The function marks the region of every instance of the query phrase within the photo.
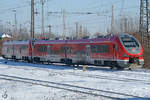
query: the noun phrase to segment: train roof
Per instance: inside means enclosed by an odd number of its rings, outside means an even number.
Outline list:
[[[128,37],[132,36],[132,35],[125,33],[120,33],[116,34],[113,34],[115,35],[111,34],[107,35],[100,38],[86,39],[71,40],[34,40],[34,44],[61,44],[72,43],[76,44],[77,43],[90,43],[105,42],[115,42],[118,37],[124,36],[128,36]],[[6,45],[10,45],[19,44],[17,45],[21,44],[19,45],[24,44],[29,44],[29,41],[31,40],[28,40],[24,41],[11,41],[5,42],[2,44]]]
[[[106,36],[108,37],[98,38],[90,39],[86,39],[72,40],[38,40],[33,43],[36,44],[55,44],[60,43],[58,44],[63,43],[61,44],[68,43],[90,43],[103,42],[113,42],[116,38],[116,36]]]
[[[116,39],[123,36],[128,37],[133,37],[133,36],[127,33],[120,33],[116,34],[109,34],[100,38],[86,39],[71,40],[38,40],[33,43],[36,44],[62,44],[67,43],[65,44],[70,43],[74,43],[72,44],[81,43],[90,43],[105,42],[116,42]]]
[[[19,45],[25,44],[23,45],[28,44],[29,44],[29,40],[25,40],[27,41],[12,41],[4,42],[3,45],[10,45],[19,44],[17,45],[21,44]]]

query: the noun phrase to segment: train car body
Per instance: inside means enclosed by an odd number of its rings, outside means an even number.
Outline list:
[[[31,59],[32,55],[32,51],[31,42],[29,41],[8,41],[10,42],[5,42],[3,43],[2,54],[3,58],[10,59],[21,60],[25,60],[26,61],[30,59]]]
[[[106,66],[121,68],[125,68],[129,67],[132,63],[136,63],[142,65],[144,64],[143,54],[143,50],[141,44],[132,36],[128,34],[118,34],[114,35],[109,35],[102,38],[89,39],[71,40],[38,40],[26,43],[27,46],[28,44],[28,48],[24,54],[18,52],[23,52],[18,48],[22,48],[19,45],[12,42],[15,51],[17,52],[12,55],[16,55],[16,57],[14,58],[20,59],[24,58],[24,56],[31,60],[35,62],[51,62],[51,63],[55,62],[59,62],[68,64],[72,65],[77,64],[95,65]],[[5,49],[12,48],[12,45],[7,45],[10,43],[4,43],[3,48],[3,55],[4,57],[13,58],[11,53],[6,52]]]

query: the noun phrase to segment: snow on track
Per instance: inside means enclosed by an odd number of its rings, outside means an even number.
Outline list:
[[[0,58],[0,74],[4,74],[9,76],[24,77],[28,79],[42,80],[50,82],[60,83],[61,84],[68,84],[73,86],[77,86],[76,88],[76,90],[81,91],[82,89],[77,88],[78,87],[90,88],[92,89],[99,90],[103,90],[101,91],[91,92],[93,93],[101,95],[105,95],[113,97],[119,97],[123,98],[127,100],[145,100],[142,98],[150,98],[150,76],[150,71],[146,71],[142,69],[133,71],[121,71],[109,70],[104,68],[86,69],[88,70],[84,73],[81,69],[75,70],[74,71],[72,67],[63,66],[47,65],[36,64],[32,64],[20,62],[7,61],[7,64],[5,59]],[[22,95],[26,96],[30,96],[27,98],[29,99],[25,98],[21,100],[30,100],[28,99],[36,100],[40,100],[43,98],[42,100],[51,100],[47,98],[53,98],[52,100],[78,100],[98,100],[96,99],[104,100],[108,100],[108,97],[107,99],[102,97],[93,96],[88,94],[78,93],[69,92],[65,90],[62,90],[42,87],[36,86],[32,84],[28,84],[24,83],[24,84],[16,82],[10,82],[2,80],[0,82],[0,97],[5,93],[4,90],[7,90],[9,100],[11,100],[15,98],[14,100],[20,100],[22,97]],[[102,93],[102,91],[112,92],[117,93],[126,94],[128,95],[121,96],[117,94],[110,94]],[[16,91],[17,89],[21,90],[19,92],[15,92],[21,95],[20,96],[13,93],[14,87]],[[30,88],[31,91],[26,92],[26,88]],[[53,94],[52,96],[48,95],[47,97],[47,94]],[[88,89],[87,91],[83,91],[86,92],[90,92]],[[31,93],[30,95],[28,94]]]
[[[125,99],[118,97],[117,97],[108,96],[113,94],[120,95],[130,97],[134,97],[139,98],[146,99],[146,98],[135,96],[126,94],[118,93],[107,91],[100,90],[98,89],[83,87],[72,85],[59,83],[47,81],[39,80],[32,79],[19,77],[14,76],[4,75],[0,74],[0,79],[3,80],[13,81],[17,82],[28,83],[36,85],[42,85],[40,86],[50,87],[58,89],[61,89],[73,92],[81,93],[90,95],[103,97],[108,98],[120,100],[125,100]],[[96,92],[101,92],[99,93],[94,93]],[[104,93],[106,94],[104,95],[103,92]],[[110,95],[106,95],[107,94],[108,94]]]

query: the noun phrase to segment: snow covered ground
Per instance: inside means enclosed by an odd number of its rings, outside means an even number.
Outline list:
[[[19,62],[7,61],[1,58],[0,59],[0,75],[2,74],[11,76],[15,76],[24,78],[40,80],[45,81],[55,82],[65,84],[74,85],[76,86],[89,88],[102,90],[107,91],[124,94],[132,95],[136,97],[134,97],[115,94],[104,93],[100,91],[95,92],[98,94],[107,95],[109,96],[123,98],[127,100],[145,100],[137,97],[142,97],[147,98],[147,100],[150,100],[150,71],[148,70],[141,69],[132,71],[126,71],[128,70],[122,71],[112,70],[105,68],[87,68],[87,71],[83,72],[81,68],[74,70],[73,67],[52,65],[31,64],[29,63]],[[6,80],[0,79],[0,100],[113,100],[108,98],[99,96],[95,96],[88,94],[81,93],[68,91],[66,90],[49,87],[27,83]]]

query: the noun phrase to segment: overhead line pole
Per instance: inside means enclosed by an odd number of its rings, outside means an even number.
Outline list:
[[[114,5],[112,5],[112,12],[111,25],[111,34],[114,34]]]
[[[31,26],[30,33],[31,39],[34,39],[34,0],[31,0]]]
[[[78,22],[74,23],[76,24],[76,37],[78,40],[79,36],[79,26],[78,28],[79,24]]]
[[[44,24],[44,8],[45,0],[41,0],[42,10],[42,28],[41,32],[44,37],[45,37],[45,33]]]
[[[147,15],[146,13],[147,19],[147,31],[149,35],[150,29],[150,13],[149,4],[149,0],[146,0],[146,11]]]
[[[52,36],[51,31],[51,27],[53,26],[49,25],[48,24],[49,32],[49,37],[51,40],[51,34]]]
[[[148,48],[149,46],[150,48],[150,13],[149,0],[141,0],[140,9],[140,21],[139,30],[141,37],[141,39],[142,43],[146,44]]]
[[[63,34],[62,38],[65,39],[66,35],[66,21],[65,23],[66,12],[64,8],[62,12],[63,16]]]
[[[16,10],[13,10],[14,14],[14,35],[13,33],[12,37],[15,38],[17,31],[17,21],[16,14]]]

